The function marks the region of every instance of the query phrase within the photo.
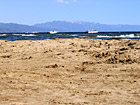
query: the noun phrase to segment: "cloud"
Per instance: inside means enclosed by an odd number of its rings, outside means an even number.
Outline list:
[[[62,3],[70,3],[68,1],[62,0],[57,0],[57,2]]]

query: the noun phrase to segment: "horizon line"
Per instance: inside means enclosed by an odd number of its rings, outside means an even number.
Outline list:
[[[64,22],[77,23],[79,22],[79,24],[83,22],[92,23],[98,24],[111,25],[140,25],[140,24],[132,24],[124,23],[126,24],[121,23],[115,24],[103,23],[90,21],[84,21],[78,20],[74,21],[60,20],[51,20],[53,21],[40,22],[41,23],[29,24],[24,23],[10,22],[0,22],[0,23],[9,24],[15,24],[24,25],[33,26],[37,24],[43,24],[51,22]]]

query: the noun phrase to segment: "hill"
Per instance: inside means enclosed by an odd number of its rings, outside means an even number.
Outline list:
[[[113,25],[103,24],[91,22],[76,21],[72,22],[62,21],[54,21],[50,22],[36,24],[31,26],[32,25],[27,25],[12,23],[0,23],[0,32],[37,32],[35,31],[40,32],[44,32],[48,31],[55,30],[63,32],[83,32],[87,30],[90,30],[94,29],[92,30],[105,31],[140,31],[140,25]]]
[[[63,31],[69,31],[69,32],[73,31],[82,32],[87,30],[91,30],[94,29],[100,31],[140,31],[140,25],[110,25],[97,23],[91,22],[73,21],[75,22],[60,21],[54,21],[52,22],[48,22],[40,24],[38,24],[34,25],[34,26],[44,29],[52,30]]]
[[[43,30],[37,27],[33,26],[25,25],[13,23],[0,23],[0,32],[28,32],[39,31],[43,31]]]

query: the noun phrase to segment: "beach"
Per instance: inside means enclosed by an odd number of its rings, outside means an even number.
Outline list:
[[[13,41],[9,41],[1,40],[0,43],[0,105],[59,105],[57,104],[64,105],[140,105],[140,40],[123,39],[117,40],[86,39],[72,38],[74,39],[61,39],[58,38],[54,39],[49,39],[37,41],[27,40]]]

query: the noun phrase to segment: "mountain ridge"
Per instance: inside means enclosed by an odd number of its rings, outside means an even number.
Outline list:
[[[0,23],[0,32],[44,32],[48,31],[55,30],[63,32],[85,32],[87,30],[92,30],[92,29],[100,31],[140,31],[140,25],[133,25],[121,24],[115,25],[103,24],[92,22],[76,21],[69,22],[67,21],[54,21],[50,22],[40,23],[33,25],[28,25],[13,23]]]

